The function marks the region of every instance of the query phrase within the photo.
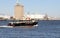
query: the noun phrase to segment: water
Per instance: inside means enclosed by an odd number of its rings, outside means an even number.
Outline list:
[[[21,28],[17,27],[13,28],[0,28],[0,38],[60,38],[60,21],[59,20],[57,21],[40,21],[38,22],[38,26],[37,27],[29,28]],[[10,21],[0,21],[0,25],[3,26],[4,25],[8,25],[6,24]]]

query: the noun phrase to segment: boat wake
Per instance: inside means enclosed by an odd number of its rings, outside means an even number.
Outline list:
[[[13,28],[13,26],[0,26],[0,28]]]
[[[39,25],[34,25],[34,27],[37,27]]]
[[[13,26],[6,26],[2,25],[4,26],[0,26],[0,28],[13,28]],[[28,26],[14,26],[17,27],[30,27]],[[35,25],[32,27],[37,27],[39,25]]]

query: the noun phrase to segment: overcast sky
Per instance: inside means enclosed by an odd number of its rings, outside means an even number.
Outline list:
[[[24,5],[24,13],[28,13],[29,12],[31,14],[37,13],[38,14],[46,14],[47,12],[48,15],[54,17],[52,16],[59,17],[60,17],[60,0],[19,0],[19,3]],[[8,15],[13,16],[14,14],[14,5],[16,4],[16,0],[0,0],[0,14],[4,15]]]

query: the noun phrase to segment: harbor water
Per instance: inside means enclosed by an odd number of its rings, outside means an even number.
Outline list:
[[[48,21],[50,20],[46,21],[42,20],[43,21],[38,21],[38,25],[37,23],[38,26],[30,28],[24,28],[16,27],[12,28],[6,27],[0,27],[0,38],[60,38],[60,20],[54,20]],[[0,21],[0,26],[7,26],[8,22],[11,22],[9,21]]]

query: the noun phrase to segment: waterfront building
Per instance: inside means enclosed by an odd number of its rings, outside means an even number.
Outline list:
[[[25,14],[25,18],[27,18],[39,20],[43,20],[45,15],[39,14]]]
[[[10,16],[6,15],[0,15],[0,20],[9,19],[10,19]]]
[[[14,7],[14,18],[17,20],[22,20],[24,16],[24,6],[21,4],[19,4],[18,0],[17,1],[17,2],[15,6]]]

